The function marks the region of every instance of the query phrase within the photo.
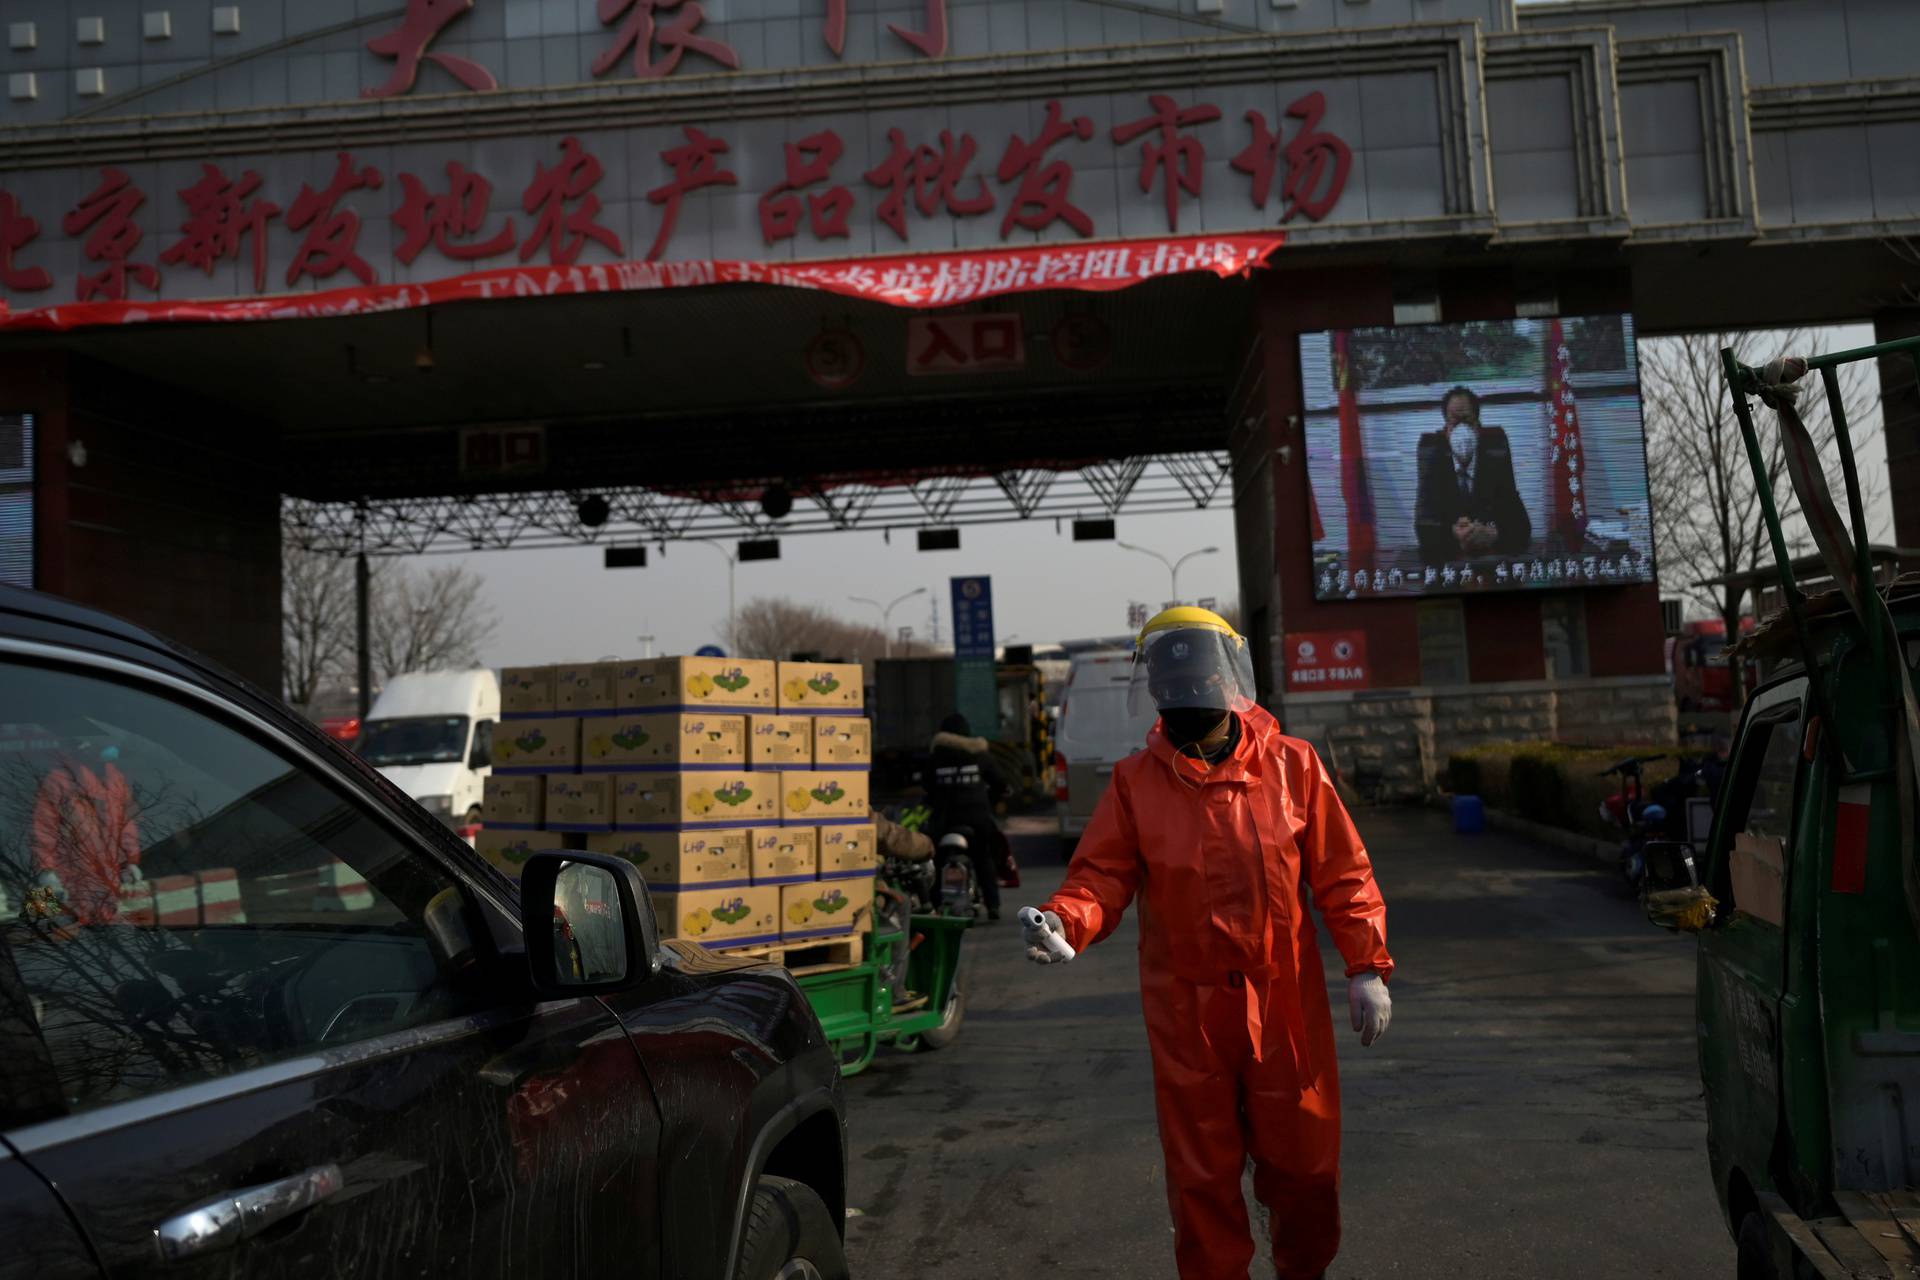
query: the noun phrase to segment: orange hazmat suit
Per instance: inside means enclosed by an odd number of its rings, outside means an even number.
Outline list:
[[[1231,755],[1210,766],[1174,749],[1160,725],[1149,736],[1147,749],[1120,763],[1072,860],[1065,884],[1046,904],[1077,951],[1108,937],[1135,896],[1141,897],[1140,973],[1179,1272],[1183,1280],[1245,1280],[1254,1250],[1241,1184],[1246,1159],[1253,1158],[1255,1195],[1270,1211],[1273,1254],[1281,1280],[1307,1280],[1324,1272],[1339,1248],[1340,1101],[1327,986],[1307,902],[1310,894],[1346,962],[1348,978],[1373,970],[1385,980],[1394,967],[1386,946],[1385,907],[1364,846],[1323,765],[1309,744],[1283,735],[1271,714],[1253,706],[1240,713],[1240,737]]]

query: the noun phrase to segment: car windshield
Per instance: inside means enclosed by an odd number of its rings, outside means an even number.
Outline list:
[[[1122,678],[1116,683],[1104,681],[1102,669],[1093,668],[1081,674],[1085,683],[1076,682],[1067,692],[1058,736],[1060,749],[1070,760],[1079,757],[1123,758],[1144,745],[1155,718],[1151,712],[1136,717],[1128,713],[1126,665],[1115,665]]]
[[[468,718],[461,716],[427,716],[373,720],[368,722],[355,747],[361,757],[376,767],[462,761],[466,756]]]
[[[1728,644],[1723,636],[1707,636],[1700,640],[1698,650],[1702,664],[1723,664],[1726,660],[1725,650]]]

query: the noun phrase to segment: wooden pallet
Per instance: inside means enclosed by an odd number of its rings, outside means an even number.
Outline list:
[[[782,965],[797,974],[815,973],[849,968],[861,964],[865,957],[866,934],[855,933],[841,938],[814,939],[790,943],[766,944],[737,948],[713,948],[714,954],[732,958],[762,960]]]

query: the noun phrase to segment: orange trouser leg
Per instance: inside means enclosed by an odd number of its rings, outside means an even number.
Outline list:
[[[1337,1077],[1329,1070],[1316,1089],[1298,1096],[1290,1062],[1273,1069],[1273,1064],[1254,1064],[1243,1082],[1248,1146],[1254,1162],[1254,1188],[1257,1199],[1269,1210],[1273,1256],[1279,1280],[1313,1280],[1332,1263],[1340,1243],[1339,1191],[1340,1105]]]
[[[1175,1250],[1180,1280],[1245,1280],[1255,1250],[1242,1187],[1247,1151],[1241,1104],[1241,1074],[1252,1055],[1246,1029],[1244,996],[1236,990],[1226,1002],[1205,1001],[1208,1027],[1202,1031],[1200,991],[1182,983],[1167,1004],[1147,1010],[1153,1054],[1157,1112],[1175,1234]],[[1148,1001],[1159,1004],[1155,993],[1146,993]]]

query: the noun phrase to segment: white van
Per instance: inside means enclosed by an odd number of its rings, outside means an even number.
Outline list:
[[[1132,660],[1131,649],[1087,651],[1073,655],[1056,731],[1056,794],[1062,837],[1070,845],[1084,832],[1097,804],[1109,784],[1115,763],[1143,748],[1157,715],[1150,707],[1142,715],[1131,715],[1126,707]]]
[[[471,826],[481,820],[483,780],[491,768],[490,750],[493,723],[499,719],[501,689],[491,669],[407,673],[389,678],[373,706],[354,747],[359,755],[396,785],[451,826]]]

